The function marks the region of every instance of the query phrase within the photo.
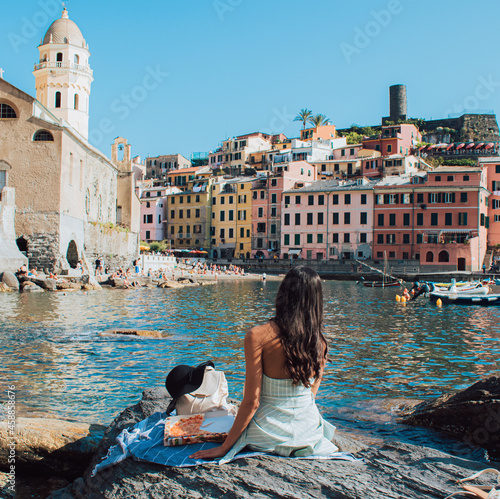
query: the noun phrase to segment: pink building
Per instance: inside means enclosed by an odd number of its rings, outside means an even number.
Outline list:
[[[329,160],[340,160],[344,161],[349,160],[357,160],[359,151],[363,148],[362,144],[347,144],[347,145],[333,149],[331,153]]]
[[[415,145],[421,141],[421,135],[417,128],[412,124],[398,124],[400,125],[382,126],[380,134],[376,137],[366,139],[362,140],[363,148],[368,149],[373,149],[379,151],[384,156],[395,154],[399,154],[406,155],[410,154]]]
[[[179,188],[157,186],[157,187],[140,188],[141,215],[140,234],[140,239],[147,242],[158,241],[162,241],[167,238],[166,229],[166,220],[165,209],[167,204],[166,199],[166,195],[176,192],[181,192]]]
[[[385,253],[390,260],[402,260],[415,259],[429,271],[440,269],[444,266],[454,270],[467,270],[476,271],[481,268],[486,251],[488,218],[488,192],[486,188],[486,174],[479,168],[443,166],[426,173],[420,172],[412,176],[386,177],[375,187],[373,259],[382,259]]]
[[[281,252],[284,258],[298,257],[310,260],[371,258],[371,249],[373,225],[373,182],[361,178],[355,181],[348,182],[336,180],[328,180],[314,183],[308,186],[283,192],[282,235],[282,245]]]
[[[282,191],[293,188],[297,184],[303,186],[307,183],[316,181],[316,168],[304,161],[284,163],[274,167],[273,173],[259,175],[252,185],[252,236],[251,253],[253,258],[269,258],[280,255],[280,250]]]
[[[488,211],[488,246],[492,247],[500,243],[500,158],[480,158],[480,164],[485,172],[487,180],[487,188],[490,192]]]

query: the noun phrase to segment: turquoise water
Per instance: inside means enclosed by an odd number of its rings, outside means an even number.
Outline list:
[[[16,385],[18,415],[50,414],[54,416],[107,423],[123,409],[139,399],[144,389],[162,385],[169,370],[179,363],[196,364],[209,359],[226,372],[232,396],[241,396],[244,377],[242,342],[245,331],[253,325],[264,322],[273,315],[273,302],[279,282],[241,281],[221,282],[217,286],[193,287],[176,290],[152,289],[82,293],[0,294],[0,378],[5,385]],[[405,306],[394,301],[398,288],[370,289],[347,282],[325,281],[324,286],[325,296],[326,330],[332,361],[328,366],[318,397],[318,405],[329,417],[355,419],[367,414],[379,414],[380,422],[399,399],[422,399],[467,386],[484,377],[499,373],[500,343],[500,307],[436,306],[423,297]],[[118,337],[100,334],[112,328],[160,329],[169,333],[166,339]]]

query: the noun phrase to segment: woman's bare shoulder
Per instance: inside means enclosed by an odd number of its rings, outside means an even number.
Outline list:
[[[269,340],[270,337],[277,337],[277,327],[273,321],[269,321],[264,324],[253,326],[246,334],[246,336],[255,340],[265,340],[263,339]]]

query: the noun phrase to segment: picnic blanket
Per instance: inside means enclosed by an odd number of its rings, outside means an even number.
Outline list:
[[[187,467],[210,463],[218,464],[220,460],[214,460],[190,459],[189,456],[199,450],[215,447],[220,444],[209,442],[171,447],[164,446],[164,429],[167,416],[165,412],[158,412],[139,422],[131,429],[124,429],[116,438],[117,444],[111,447],[101,463],[97,464],[92,472],[92,476],[101,471],[117,464],[130,457],[138,461],[151,462],[167,466]],[[352,461],[362,461],[351,454],[343,452],[335,452],[328,455],[312,455],[304,457],[295,457],[286,459],[338,459]],[[266,455],[266,452],[246,451],[241,451],[230,460]]]

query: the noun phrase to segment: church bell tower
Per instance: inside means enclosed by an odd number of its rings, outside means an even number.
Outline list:
[[[53,22],[47,31],[38,48],[40,55],[39,63],[35,65],[34,71],[37,96],[38,100],[57,117],[64,120],[85,138],[88,140],[89,106],[89,100],[93,78],[89,62],[90,52],[85,40],[79,28],[68,16],[68,12],[65,7],[60,18]]]

